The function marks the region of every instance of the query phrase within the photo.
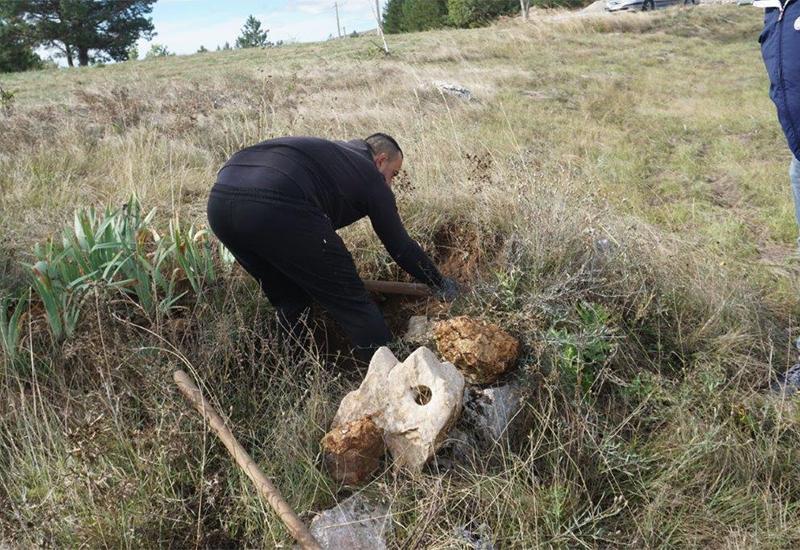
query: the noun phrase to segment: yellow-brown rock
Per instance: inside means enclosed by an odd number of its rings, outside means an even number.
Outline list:
[[[383,430],[376,425],[370,417],[364,417],[339,426],[335,426],[322,438],[325,465],[332,478],[345,485],[358,485],[366,481],[379,466],[386,449],[383,437]]]
[[[439,353],[444,359],[454,364],[469,382],[475,384],[486,384],[494,382],[502,374],[513,366],[519,353],[519,341],[496,325],[464,316],[437,323],[433,329]]]

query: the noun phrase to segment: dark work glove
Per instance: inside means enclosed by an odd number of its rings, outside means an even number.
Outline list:
[[[433,293],[435,297],[443,301],[447,301],[449,302],[454,300],[461,294],[461,290],[458,284],[454,279],[443,277],[441,283],[437,286],[433,288]]]

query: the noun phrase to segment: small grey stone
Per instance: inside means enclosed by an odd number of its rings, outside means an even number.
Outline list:
[[[460,467],[469,469],[480,463],[487,449],[502,441],[512,442],[519,436],[523,434],[529,425],[531,418],[524,410],[526,392],[515,382],[501,386],[485,388],[474,386],[465,387],[463,396],[464,408],[461,416],[456,426],[450,430],[436,455],[436,469],[450,470]]]
[[[794,395],[800,388],[800,364],[795,364],[784,373],[778,375],[775,381],[771,385],[771,390],[775,393],[782,394],[786,396]]]
[[[443,82],[436,82],[435,85],[441,92],[457,97],[466,101],[470,101],[472,98],[472,94],[470,90],[462,86],[455,84]]]
[[[523,406],[521,390],[515,384],[509,384],[502,386],[485,388],[473,387],[465,388],[464,401],[464,418],[473,428],[477,436],[486,443],[495,443],[508,436],[507,431]]]
[[[594,270],[602,270],[606,264],[618,256],[620,252],[620,247],[617,242],[607,238],[595,239],[592,246],[593,250],[589,265]]]
[[[492,541],[492,535],[490,527],[486,524],[482,524],[475,530],[471,529],[467,526],[454,529],[454,533],[459,540],[468,548],[475,550],[495,550],[496,547]]]
[[[325,550],[381,550],[387,548],[386,539],[392,528],[392,523],[388,505],[382,503],[378,503],[368,500],[359,493],[345,500],[333,508],[322,512],[311,521],[310,532]]]
[[[605,238],[601,238],[595,242],[595,246],[598,251],[603,253],[607,253],[613,250],[613,245],[609,239]]]
[[[423,343],[431,339],[433,322],[426,316],[412,316],[408,322],[408,327],[405,335],[404,336],[404,340],[414,343]]]
[[[458,467],[469,467],[475,462],[479,445],[474,436],[467,432],[457,428],[452,428],[448,434],[436,456],[435,463],[437,469],[442,470],[452,470]]]
[[[614,257],[619,253],[620,245],[618,242],[607,238],[599,238],[594,243],[594,248],[595,256],[601,259],[606,260],[612,259]]]

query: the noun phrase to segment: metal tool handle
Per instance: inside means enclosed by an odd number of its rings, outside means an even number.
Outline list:
[[[371,292],[375,292],[383,294],[397,294],[410,296],[425,297],[431,295],[431,290],[427,285],[416,283],[409,283],[388,281],[370,280],[363,280],[366,289]]]
[[[245,450],[238,442],[219,415],[203,396],[191,379],[183,370],[177,370],[174,374],[174,380],[179,389],[205,419],[223,443],[237,464],[255,484],[258,492],[269,504],[277,514],[303,549],[316,550],[323,550],[319,544],[282,496],[280,492],[268,479]]]

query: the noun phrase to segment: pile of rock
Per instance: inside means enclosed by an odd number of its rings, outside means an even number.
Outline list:
[[[516,386],[480,387],[495,382],[515,364],[519,351],[519,341],[496,325],[464,316],[434,324],[425,317],[412,317],[407,340],[417,343],[427,343],[433,338],[443,362],[428,347],[420,347],[401,363],[388,348],[380,348],[372,358],[366,377],[358,389],[348,394],[342,401],[328,433],[322,440],[325,464],[331,476],[343,485],[358,485],[368,480],[379,467],[387,448],[395,467],[419,471],[446,441],[455,441],[473,448],[476,443],[488,445],[501,441],[522,406],[522,394]],[[460,429],[447,436],[458,419]]]
[[[515,365],[519,352],[519,341],[495,325],[465,316],[435,323],[425,317],[412,317],[405,340],[420,346],[401,363],[388,348],[380,348],[372,358],[366,376],[358,389],[345,396],[322,443],[326,468],[332,477],[343,485],[359,485],[369,480],[380,466],[387,449],[395,467],[418,472],[441,448],[448,457],[436,456],[439,464],[468,462],[477,448],[495,445],[508,438],[523,406],[523,392],[513,383],[490,386]],[[365,502],[361,497],[354,497],[318,516],[311,525],[312,533],[323,542],[323,547],[385,548],[384,535],[391,526],[386,509]],[[439,356],[423,345],[435,342]]]
[[[464,384],[464,377],[450,362],[441,362],[431,350],[421,346],[401,364],[388,348],[383,347],[376,352],[370,363],[366,377],[359,388],[345,396],[332,423],[331,429],[322,442],[326,463],[333,478],[344,484],[357,484],[367,479],[377,466],[387,447],[396,466],[418,471],[434,453],[461,412]]]

